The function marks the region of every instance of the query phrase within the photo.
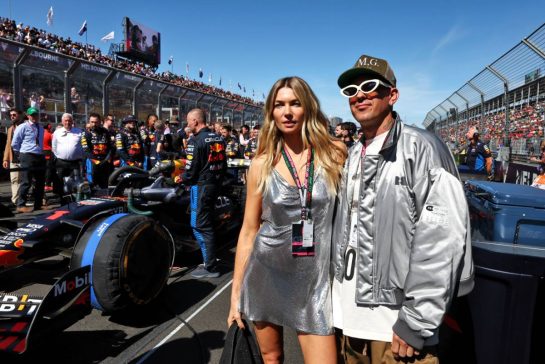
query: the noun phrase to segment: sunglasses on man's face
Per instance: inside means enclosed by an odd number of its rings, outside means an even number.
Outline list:
[[[391,86],[384,82],[378,79],[374,79],[370,80],[363,81],[360,85],[349,85],[345,87],[340,90],[341,94],[346,97],[352,97],[357,95],[359,91],[366,95],[373,92],[377,90],[379,86],[383,86],[391,89]]]
[[[10,117],[16,117],[19,115],[15,113],[10,113]]]

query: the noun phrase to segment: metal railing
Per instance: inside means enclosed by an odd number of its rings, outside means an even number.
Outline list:
[[[516,140],[522,138],[522,133],[528,131],[528,125],[533,121],[529,111],[541,113],[540,121],[545,113],[542,109],[545,105],[545,22],[527,37],[482,70],[443,101],[428,112],[423,122],[425,128],[433,131],[445,140],[462,141],[468,126],[477,126],[482,134],[486,133],[491,145],[513,146],[519,154],[524,154],[528,148],[522,146],[523,142],[518,142],[512,145]],[[523,139],[533,138],[538,139],[543,138],[543,129],[533,128],[531,137],[526,134]],[[537,144],[540,140],[532,140],[529,144]],[[536,127],[543,127],[542,123]]]

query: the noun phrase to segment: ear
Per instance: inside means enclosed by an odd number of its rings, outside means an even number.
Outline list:
[[[390,106],[393,106],[397,101],[399,97],[399,93],[398,89],[394,87],[390,89],[390,98],[389,102]]]

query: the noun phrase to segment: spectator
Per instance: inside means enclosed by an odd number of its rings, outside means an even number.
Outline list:
[[[222,122],[219,121],[215,121],[213,125],[213,130],[215,134],[221,135],[221,130],[223,126]]]
[[[19,159],[22,170],[20,174],[21,182],[16,212],[23,213],[31,212],[32,208],[26,206],[27,197],[34,178],[34,210],[38,210],[42,209],[44,190],[45,173],[44,172],[45,161],[43,153],[43,128],[38,122],[40,112],[36,109],[31,107],[27,109],[27,120],[15,129],[11,146],[12,146],[15,160]]]
[[[12,147],[12,142],[15,130],[22,122],[21,117],[21,111],[13,107],[9,112],[9,115],[11,120],[11,124],[7,131],[7,140],[4,152],[3,163],[3,167],[6,169],[13,169],[20,168],[20,163],[16,156]],[[21,180],[20,171],[10,171],[11,195],[11,200],[14,206],[16,206],[19,195]]]
[[[171,72],[156,73],[156,66],[150,66],[140,62],[125,60],[111,58],[102,54],[100,50],[89,44],[83,44],[73,41],[69,38],[60,37],[35,28],[23,27],[22,24],[17,25],[13,20],[0,18],[0,37],[7,39],[50,50],[58,53],[68,55],[89,61],[124,70],[135,74],[153,78],[188,88],[194,89],[203,93],[221,97],[257,106],[262,106],[264,102],[257,102],[248,97],[245,97],[195,80],[191,80],[182,75],[177,75]],[[77,102],[72,104],[72,113],[78,112],[79,95],[77,95]],[[37,109],[39,105],[34,105]]]
[[[50,123],[46,123],[44,126],[43,149],[45,161],[46,161],[45,182],[45,186],[44,191],[48,192],[53,190],[53,185],[57,185],[61,182],[56,178],[55,165],[55,157],[52,151],[52,126]]]
[[[250,138],[250,127],[247,125],[242,125],[240,134],[239,135],[239,143],[241,147],[241,151],[244,152],[244,149],[248,143],[248,142]]]
[[[57,177],[61,182],[55,191],[59,196],[63,196],[63,193],[69,193],[72,191],[63,191],[62,189],[64,178],[72,176],[77,178],[81,177],[81,163],[83,156],[83,151],[81,139],[82,137],[82,130],[74,126],[72,114],[64,113],[61,119],[62,127],[57,129],[53,134],[52,143],[52,151],[56,158],[55,165]]]
[[[155,124],[156,132],[156,157],[157,161],[177,158],[180,154],[178,150],[175,147],[174,139],[177,134],[175,133],[165,133],[165,126],[162,121],[158,120]],[[163,125],[160,124],[163,123]]]
[[[187,150],[188,142],[193,136],[193,133],[190,127],[186,126],[184,129],[184,134],[183,145],[184,151]]]
[[[339,124],[335,127],[335,137],[340,138],[342,138],[342,130],[341,123]]]
[[[449,150],[437,137],[421,129],[405,125],[393,108],[399,97],[395,75],[388,61],[379,58],[362,55],[351,68],[341,74],[338,83],[354,117],[364,130],[363,140],[353,146],[349,152],[338,197],[333,233],[333,318],[335,327],[339,330],[340,354],[346,363],[438,363],[436,348],[439,338],[439,327],[458,289],[472,289],[472,276],[468,277],[467,285],[458,284],[464,255],[470,259],[471,245],[468,208],[455,164]],[[471,271],[469,259],[465,261],[465,272]]]
[[[353,137],[356,130],[356,125],[350,122],[345,122],[341,123],[341,137],[347,148],[353,147],[354,141]]]
[[[12,102],[11,94],[7,93],[4,89],[0,89],[0,120],[3,120],[8,119],[8,116],[11,111],[10,110]]]
[[[260,127],[259,125],[255,125],[252,130],[250,139],[248,141],[244,149],[244,158],[247,159],[253,159],[256,154],[258,147],[258,139],[259,135]]]
[[[71,89],[70,96],[71,108],[71,112],[74,114],[78,113],[78,108],[80,101],[80,96],[76,89],[76,87],[72,87]]]

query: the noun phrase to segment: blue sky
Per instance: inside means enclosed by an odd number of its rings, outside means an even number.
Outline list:
[[[174,72],[185,74],[186,61],[190,66],[190,77],[196,78],[199,67],[203,69],[206,82],[210,73],[216,86],[221,75],[223,88],[229,88],[230,79],[234,92],[238,82],[246,86],[247,96],[254,90],[259,101],[277,79],[289,75],[297,75],[307,80],[320,99],[324,112],[330,116],[339,116],[346,120],[352,120],[346,99],[339,94],[336,82],[338,75],[351,66],[362,53],[388,59],[397,75],[400,98],[395,108],[407,122],[420,125],[427,112],[482,69],[545,22],[543,0],[493,1],[440,1],[399,1],[339,0],[215,1],[203,0],[181,1],[119,1],[1,0],[0,16],[10,16],[20,22],[84,41],[76,34],[85,19],[88,24],[88,41],[107,51],[109,44],[99,42],[101,37],[113,30],[119,43],[122,39],[122,17],[127,16],[161,33],[162,70],[170,69],[167,63],[169,56],[174,56]],[[47,28],[46,15],[51,5],[54,10],[54,25]]]

